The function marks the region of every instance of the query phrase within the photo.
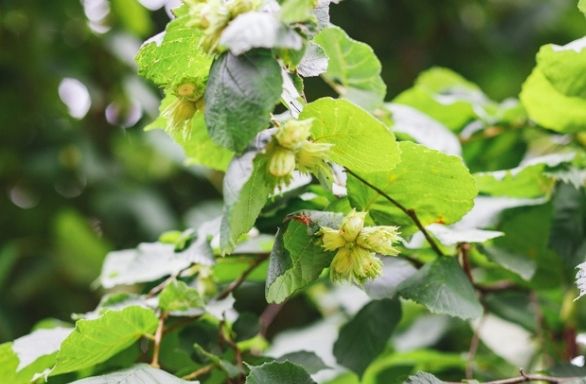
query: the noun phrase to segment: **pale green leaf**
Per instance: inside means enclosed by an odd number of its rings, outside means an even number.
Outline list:
[[[28,384],[36,377],[45,377],[54,365],[58,351],[63,340],[72,332],[72,328],[57,327],[50,329],[40,329],[35,331],[28,335],[19,338],[11,343],[7,343],[0,345],[0,382],[14,384]]]
[[[303,41],[300,35],[292,29],[282,23],[275,15],[265,12],[249,12],[239,16],[231,22],[227,28],[223,31],[220,41],[221,45],[229,49],[232,54],[236,55],[240,55],[255,48],[277,48],[299,50],[303,47]]]
[[[523,86],[520,98],[530,118],[543,127],[557,131],[567,133],[571,133],[586,130],[586,99],[567,96],[559,92],[547,79],[541,70],[538,65],[533,71]]]
[[[371,47],[364,43],[351,39],[341,28],[332,26],[323,30],[314,38],[314,42],[322,47],[329,59],[328,69],[324,76],[330,81],[339,84],[339,90],[342,96],[367,109],[371,110],[381,106],[386,94],[386,86],[381,77],[381,64]]]
[[[274,361],[258,366],[252,367],[249,374],[246,379],[246,384],[270,384],[274,383],[285,384],[315,384],[308,373],[300,366],[287,362],[282,362]]]
[[[423,372],[418,372],[416,375],[410,376],[406,382],[406,384],[444,384],[444,382],[440,380],[431,374]]]
[[[495,196],[502,196],[528,198],[547,196],[551,193],[555,182],[547,173],[548,169],[571,162],[574,157],[574,153],[568,153],[554,154],[536,158],[530,160],[513,169],[479,173],[474,175],[478,188],[480,193]]]
[[[586,99],[586,36],[563,46],[552,44],[542,46],[537,56],[538,67],[541,71],[549,83],[560,93],[568,97],[577,97],[582,99]]]
[[[200,309],[204,304],[204,303],[197,290],[189,286],[184,282],[176,280],[172,280],[163,290],[159,296],[159,307],[163,310],[170,313],[175,316],[183,315],[188,311]]]
[[[338,363],[350,369],[361,376],[369,365],[384,350],[393,331],[399,322],[402,316],[401,305],[398,300],[393,300],[385,299],[383,300],[373,301],[364,306],[352,319],[341,328],[338,339],[334,345],[334,354]]]
[[[175,274],[192,264],[200,264],[209,265],[213,263],[213,254],[207,239],[202,237],[191,244],[188,248],[181,252],[175,252],[173,245],[157,243],[142,243],[135,249],[110,252],[106,257],[99,280],[104,289],[120,285],[128,285],[154,281],[166,276]]]
[[[297,71],[301,76],[306,77],[311,77],[318,76],[323,73],[327,71],[328,65],[328,58],[322,48],[318,45],[312,42],[310,42],[307,46],[304,54],[300,62],[297,67]]]
[[[280,15],[280,19],[285,23],[289,24],[294,23],[298,23],[315,20],[314,9],[316,4],[316,0],[285,0],[281,6]]]
[[[486,102],[486,98],[479,88],[456,73],[446,68],[434,67],[421,73],[416,80],[415,86],[403,92],[395,98],[392,102],[410,106],[423,112],[440,122],[453,131],[459,131],[470,121],[476,118],[476,114],[474,110],[474,104]]]
[[[458,137],[444,125],[416,109],[406,105],[392,103],[388,103],[384,105],[392,114],[392,118],[393,122],[392,129],[395,134],[400,134],[407,135],[415,141],[428,147],[442,152],[448,154],[462,156],[462,149]]]
[[[203,113],[197,111],[193,117],[191,123],[191,129],[186,131],[174,129],[170,128],[170,123],[162,114],[154,121],[145,128],[145,130],[160,129],[164,130],[176,143],[180,145],[184,152],[185,160],[188,165],[200,165],[221,171],[225,171],[233,156],[233,152],[225,148],[218,145],[210,139],[205,123]],[[161,113],[170,104],[177,98],[169,92],[161,102],[160,109]]]
[[[43,356],[55,354],[58,351],[63,340],[69,336],[73,330],[72,328],[53,328],[51,329],[40,329],[35,331],[28,335],[19,338],[13,341],[12,348],[19,360],[19,363],[17,369],[19,371],[33,363]]]
[[[232,160],[224,178],[224,211],[221,224],[220,239],[222,252],[228,253],[232,251],[241,236],[247,233],[253,227],[256,220],[273,189],[266,167],[266,157],[257,154],[254,150]]]
[[[241,152],[247,148],[258,132],[269,127],[270,115],[280,98],[282,90],[282,83],[281,68],[269,51],[255,50],[240,56],[235,56],[228,52],[219,57],[213,64],[205,94],[206,107],[205,112],[205,119],[211,139],[219,145],[237,152]]]
[[[77,320],[74,330],[63,342],[57,356],[56,365],[50,375],[54,375],[76,371],[91,367],[108,359],[131,345],[144,335],[151,335],[157,327],[158,319],[153,310],[142,307],[135,306],[116,311],[107,311],[97,319],[87,320]]]
[[[139,74],[159,85],[164,87],[176,85],[187,79],[194,82],[202,90],[204,86],[212,63],[212,57],[199,48],[202,32],[198,29],[187,25],[189,18],[184,8],[180,8],[175,11],[178,17],[168,23],[164,34],[156,36],[146,41],[137,54],[136,59]]]
[[[335,144],[330,151],[331,160],[356,172],[362,174],[385,171],[389,171],[395,167],[399,161],[400,155],[394,135],[379,121],[363,109],[345,100],[326,98],[322,98],[305,106],[299,118],[304,119],[313,118],[312,137],[315,142]]]
[[[393,298],[396,294],[401,283],[402,283],[412,276],[417,270],[410,262],[404,259],[396,257],[386,257],[381,259],[383,264],[382,270],[382,274],[373,280],[370,280],[365,283],[363,289],[372,299],[376,299]]]
[[[461,158],[444,154],[427,148],[421,145],[409,142],[400,142],[399,147],[401,155],[401,162],[390,172],[373,174],[364,176],[369,182],[382,190],[406,208],[414,210],[424,226],[434,223],[450,224],[459,220],[472,208],[477,194],[477,189],[473,178],[464,164]],[[355,207],[365,211],[370,211],[371,216],[379,223],[384,224],[403,225],[403,232],[415,230],[413,224],[405,214],[373,190],[353,177],[349,176],[348,183],[348,191],[350,200]]]
[[[427,264],[411,278],[401,285],[400,290],[401,296],[421,304],[433,313],[445,314],[465,319],[474,319],[481,316],[483,309],[469,280],[454,257],[443,256],[433,262]]]
[[[578,7],[581,12],[585,15],[586,15],[586,0],[579,0]]]
[[[100,376],[86,378],[72,382],[72,384],[149,384],[178,384],[199,383],[192,381],[188,381],[181,379],[162,370],[154,368],[146,364],[137,364],[132,367],[119,371],[110,373]]]

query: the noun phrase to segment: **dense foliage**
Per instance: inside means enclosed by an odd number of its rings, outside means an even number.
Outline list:
[[[73,316],[74,323],[47,321],[39,323],[30,334],[0,345],[0,383],[63,382],[90,383],[179,383],[197,380],[203,383],[436,383],[468,379],[486,381],[519,374],[512,382],[581,380],[586,374],[579,344],[586,307],[577,299],[586,289],[586,156],[586,37],[563,45],[544,44],[518,98],[493,101],[475,84],[447,68],[435,67],[421,73],[413,86],[387,102],[380,60],[368,45],[355,40],[329,20],[333,0],[184,0],[163,32],[145,41],[135,58],[139,74],[161,89],[160,114],[145,130],[162,130],[183,150],[186,163],[203,166],[223,194],[223,204],[205,204],[192,211],[191,227],[162,232],[157,240],[107,254],[96,282],[105,292],[97,308]],[[305,81],[319,76],[337,97],[315,97],[306,90]],[[79,217],[71,212],[61,220],[63,246]],[[108,245],[84,231],[91,253],[107,253]],[[146,165],[157,168],[169,160],[152,155]],[[65,151],[61,161],[74,163],[80,155]],[[105,203],[110,209],[133,203],[132,199]],[[138,179],[144,159],[138,155],[125,161],[138,163]],[[156,213],[145,217],[154,229],[159,218]],[[65,193],[75,193],[76,183],[61,186]],[[84,277],[91,276],[96,265],[85,265]],[[16,192],[16,200],[26,204],[26,194]],[[577,7],[586,14],[585,1]]]

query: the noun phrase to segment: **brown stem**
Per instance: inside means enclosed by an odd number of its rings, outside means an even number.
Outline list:
[[[243,362],[242,353],[240,349],[237,344],[233,340],[228,330],[226,334],[225,331],[224,333],[226,321],[224,317],[219,324],[219,343],[222,348],[226,345],[231,348],[234,352],[235,356],[235,361],[237,366],[242,373],[243,370]],[[241,374],[236,378],[239,383],[244,381],[244,376]]]
[[[346,93],[346,88],[343,86],[329,79],[325,76],[321,75],[321,79],[337,93],[342,96]]]
[[[264,338],[267,333],[268,329],[276,317],[283,307],[284,303],[278,304],[269,304],[260,316],[259,320],[261,328],[260,333]]]
[[[473,363],[480,343],[480,331],[483,326],[486,319],[486,313],[484,313],[479,322],[476,328],[475,328],[473,336],[471,340],[466,364],[465,375],[467,380],[472,380],[474,371],[474,367]]]
[[[512,378],[485,382],[479,384],[513,384],[539,381],[548,383],[552,384],[556,384],[573,381],[577,378],[568,378],[554,377],[545,375],[535,374],[526,374],[521,368],[519,377]]]
[[[160,368],[159,361],[160,350],[165,322],[167,314],[163,311],[160,316],[158,326],[154,338],[153,356],[150,365],[155,368]]]
[[[397,201],[390,196],[381,189],[372,184],[357,174],[353,171],[345,167],[347,173],[353,176],[361,182],[370,188],[378,193],[384,198],[390,202],[398,208],[407,216],[413,221],[416,226],[422,233],[431,247],[438,256],[444,256],[442,252],[437,244],[429,232],[428,232],[419,219],[415,211],[415,210],[407,208]]]
[[[188,381],[193,380],[208,373],[214,368],[214,364],[210,364],[205,366],[204,366],[187,375],[186,375],[181,378]]]
[[[251,264],[239,277],[238,279],[234,281],[215,298],[218,300],[222,300],[229,296],[229,294],[236,290],[246,279],[259,265],[267,259],[271,255],[268,253],[260,254]]]
[[[474,284],[475,289],[479,291],[482,295],[483,294],[498,292],[510,290],[522,290],[523,288],[510,281],[500,281],[489,285],[479,284]]]
[[[459,243],[457,246],[458,252],[460,256],[462,268],[466,274],[471,283],[474,285],[474,280],[472,274],[470,260],[469,261],[471,247],[469,243]]]

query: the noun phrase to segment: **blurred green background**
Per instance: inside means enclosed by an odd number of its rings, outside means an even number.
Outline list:
[[[100,293],[91,288],[107,251],[134,246],[139,242],[155,240],[163,230],[187,227],[196,217],[197,205],[218,199],[219,174],[183,165],[181,151],[161,132],[142,133],[142,128],[156,113],[159,96],[155,88],[135,75],[133,56],[143,40],[163,30],[168,17],[165,0],[1,0],[0,11],[0,343],[25,334],[36,321],[50,316],[67,321],[71,313],[88,311],[96,305]],[[419,72],[432,66],[447,66],[480,85],[488,95],[498,100],[516,95],[534,64],[534,56],[540,45],[551,42],[562,44],[583,36],[585,23],[573,0],[346,0],[333,9],[332,21],[344,27],[352,37],[369,43],[381,58],[389,99],[410,86]],[[329,91],[317,80],[312,80],[307,94],[317,97]]]

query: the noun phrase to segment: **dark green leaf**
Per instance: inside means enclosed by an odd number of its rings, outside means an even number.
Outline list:
[[[278,358],[277,361],[287,361],[294,364],[304,368],[307,373],[312,374],[316,373],[322,370],[330,368],[313,352],[307,351],[299,351],[295,352],[288,353]]]
[[[295,221],[291,221],[285,230],[278,233],[271,255],[265,293],[267,301],[271,303],[281,303],[295,292],[309,284],[318,278],[324,268],[328,267],[333,257],[332,252],[327,252],[323,250],[318,239],[314,237],[309,228],[302,223]]]
[[[219,145],[237,152],[242,152],[250,143],[257,133],[264,129],[268,128],[270,121],[270,114],[279,100],[282,89],[282,79],[280,66],[268,51],[256,50],[237,57],[230,53],[225,53],[214,62],[210,74],[205,96],[206,107],[205,112],[205,119],[211,138]]]
[[[282,384],[315,384],[315,383],[304,369],[297,365],[287,362],[282,362],[274,361],[258,366],[252,367],[249,374],[246,379],[246,384],[273,384],[277,383]]]
[[[470,282],[454,257],[441,257],[431,263],[427,264],[411,278],[401,285],[400,290],[401,296],[424,305],[433,313],[446,314],[464,319],[475,319],[482,315],[482,307]]]
[[[372,361],[384,350],[391,335],[401,318],[401,305],[398,300],[394,300],[384,299],[385,300],[373,301],[365,306],[347,323],[341,329],[338,339],[334,345],[334,354],[338,363],[352,370],[361,376]]]
[[[272,184],[266,169],[266,158],[253,151],[236,158],[231,163],[224,178],[224,211],[222,219],[220,236],[221,248],[224,253],[231,252],[235,247],[240,237],[245,234],[253,227],[256,220],[273,189]]]

